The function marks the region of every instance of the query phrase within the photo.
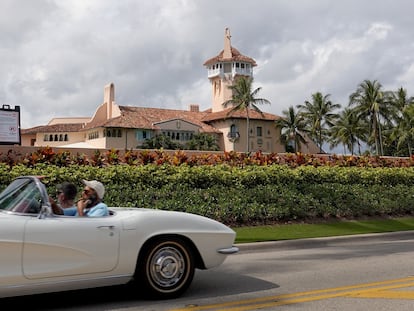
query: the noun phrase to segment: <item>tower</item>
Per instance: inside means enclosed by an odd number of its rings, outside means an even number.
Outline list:
[[[212,113],[224,110],[223,103],[232,98],[232,92],[229,88],[234,82],[237,77],[244,76],[253,78],[253,67],[257,65],[254,59],[243,55],[235,48],[231,46],[231,39],[230,30],[226,27],[224,37],[224,49],[216,56],[208,60],[203,65],[208,69],[208,77],[211,83],[212,89]]]

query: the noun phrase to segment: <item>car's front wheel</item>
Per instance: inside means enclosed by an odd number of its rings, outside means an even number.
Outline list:
[[[137,277],[136,282],[140,283],[146,291],[151,297],[165,299],[178,297],[188,288],[191,283],[194,276],[195,267],[194,262],[194,258],[190,248],[186,242],[179,238],[174,237],[172,238],[160,238],[150,243],[143,251],[143,253],[138,263]]]

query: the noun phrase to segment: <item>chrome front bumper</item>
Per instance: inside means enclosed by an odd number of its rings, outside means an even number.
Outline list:
[[[235,254],[235,253],[239,252],[239,248],[234,246],[233,246],[229,248],[225,248],[217,250],[218,253],[227,255],[231,254]]]

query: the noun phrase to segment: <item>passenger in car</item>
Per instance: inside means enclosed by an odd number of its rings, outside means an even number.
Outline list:
[[[57,203],[53,198],[49,198],[52,208],[52,209],[55,214],[62,215],[64,214],[65,209],[72,208],[76,208],[75,199],[77,195],[77,187],[72,183],[68,182],[64,182],[61,184],[57,185],[56,190],[57,188],[57,197],[56,195]]]
[[[86,216],[91,217],[108,216],[109,212],[108,207],[102,200],[105,193],[105,189],[102,183],[98,181],[94,180],[90,181],[84,180],[82,181],[85,186],[82,192],[81,197],[78,201],[75,207],[68,208],[63,210],[65,215],[74,216]]]

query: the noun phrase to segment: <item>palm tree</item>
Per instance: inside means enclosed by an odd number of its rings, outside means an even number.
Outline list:
[[[310,135],[317,143],[319,147],[321,153],[323,152],[322,147],[323,143],[326,139],[328,134],[328,130],[327,126],[329,127],[333,126],[334,122],[338,118],[338,114],[334,113],[333,111],[342,107],[338,104],[334,104],[329,100],[330,94],[324,95],[320,92],[312,94],[312,102],[306,100],[303,104],[297,105],[299,112],[304,118],[308,125],[308,131]]]
[[[368,140],[368,144],[374,142],[377,155],[383,155],[383,150],[381,126],[381,118],[387,122],[391,122],[392,116],[392,111],[391,106],[389,103],[387,93],[385,93],[381,90],[382,86],[378,81],[374,80],[375,81],[364,80],[358,87],[356,91],[350,95],[350,99],[349,106],[355,106],[355,110],[357,117],[367,121],[369,126],[369,130],[370,136]]]
[[[215,137],[206,133],[201,133],[193,135],[192,139],[187,143],[187,148],[190,150],[195,150],[214,151],[218,151],[219,149],[217,142]]]
[[[184,148],[179,144],[171,140],[171,138],[163,134],[159,134],[152,137],[153,138],[146,139],[143,143],[139,148],[146,149],[162,149],[160,148],[175,150]]]
[[[361,154],[361,145],[360,140],[364,141],[365,137],[366,127],[356,115],[355,111],[349,108],[346,108],[340,113],[339,118],[335,124],[331,127],[330,132],[330,148],[336,147],[337,145],[342,144],[350,151],[353,156],[354,152],[354,147],[356,143],[358,146],[358,153]]]
[[[261,110],[257,106],[257,104],[270,104],[269,100],[262,98],[255,98],[261,89],[261,86],[252,91],[252,87],[253,79],[250,77],[245,77],[243,76],[236,79],[236,83],[228,87],[232,90],[232,98],[224,102],[222,106],[226,107],[231,104],[233,108],[229,111],[228,115],[235,111],[242,110],[246,111],[246,128],[247,152],[249,152],[249,125],[250,121],[249,114],[249,110],[253,110],[262,114]]]
[[[390,136],[390,140],[397,140],[397,151],[401,148],[403,144],[407,144],[408,154],[411,158],[412,153],[411,146],[414,141],[414,98],[412,97],[407,98],[407,94],[406,90],[401,87],[397,91],[393,96],[393,100],[392,101],[396,109],[396,113],[395,118],[396,126],[392,130]]]
[[[303,133],[307,132],[306,131],[306,124],[302,116],[295,112],[294,106],[290,106],[287,110],[282,110],[283,117],[275,121],[276,128],[280,128],[281,132],[280,138],[282,143],[284,143],[286,151],[291,152],[301,151],[301,143],[305,144],[307,143]],[[293,146],[291,145],[293,142]]]
[[[391,93],[392,97],[392,99],[391,99],[393,104],[396,108],[397,109],[397,113],[401,114],[406,107],[414,103],[414,97],[411,97],[407,98],[407,90],[401,87],[394,93]]]

